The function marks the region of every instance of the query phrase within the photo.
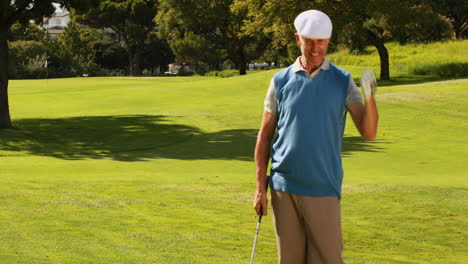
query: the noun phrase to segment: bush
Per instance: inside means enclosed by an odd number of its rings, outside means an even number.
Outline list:
[[[226,78],[235,76],[239,75],[239,70],[224,70],[222,71],[211,71],[206,73],[205,76],[216,77]]]
[[[21,78],[30,79],[40,79],[47,78],[48,72],[47,73],[47,68],[45,66],[47,62],[47,57],[44,53],[43,55],[38,55],[34,58],[28,58],[26,62],[23,62],[22,68],[23,70]]]
[[[128,62],[127,51],[116,42],[112,40],[96,40],[89,44],[92,49],[94,53],[94,61],[101,67],[108,69],[122,69],[128,67]]]
[[[98,67],[96,71],[93,72],[93,76],[102,76],[117,77],[126,76],[126,72],[124,70],[120,69],[110,69],[102,68]]]
[[[86,74],[90,76],[96,76],[100,68],[99,67],[92,59],[91,56],[85,56],[75,55],[73,58],[73,65],[74,65],[73,69],[75,73],[75,75],[80,76],[84,74]]]
[[[10,48],[9,49],[10,64],[9,67],[10,78],[14,79],[17,78],[45,78],[47,75],[47,70],[45,67],[46,62],[48,58],[46,46],[42,43],[37,41],[17,41],[9,43]]]
[[[146,69],[145,68],[142,72],[142,75],[144,76],[151,77],[149,76],[154,76],[154,75],[150,70]]]
[[[443,77],[455,77],[459,78],[464,77],[468,77],[468,63],[445,63],[447,64],[431,65],[419,65],[409,69],[409,72],[414,74],[421,75],[435,75]]]
[[[191,76],[195,75],[195,72],[191,71],[181,71],[176,75],[181,76]]]

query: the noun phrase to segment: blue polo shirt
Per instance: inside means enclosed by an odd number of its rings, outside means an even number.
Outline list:
[[[276,98],[278,103],[278,115],[277,134],[272,147],[271,187],[276,190],[307,196],[334,196],[341,197],[341,188],[343,176],[341,157],[342,144],[346,118],[346,108],[349,82],[351,77],[349,73],[329,63],[329,69],[321,71],[311,80],[306,72],[294,70],[294,64],[289,67],[275,74],[273,78]]]

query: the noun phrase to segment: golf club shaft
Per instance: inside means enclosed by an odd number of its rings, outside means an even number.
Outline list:
[[[256,246],[258,240],[258,236],[260,228],[262,214],[260,211],[259,219],[257,223],[256,233],[255,235],[254,242],[253,246],[250,260],[250,264],[253,264],[254,257]]]
[[[257,224],[256,231],[254,239],[254,243],[252,249],[251,257],[250,260],[250,264],[253,264],[254,257],[255,253],[256,245],[258,240],[258,236],[260,228],[262,218],[263,214],[263,208],[260,208],[260,210]],[[266,181],[266,191],[268,191],[269,180],[270,176],[267,176]]]

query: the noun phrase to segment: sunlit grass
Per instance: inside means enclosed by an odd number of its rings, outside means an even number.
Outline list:
[[[256,224],[256,217],[251,207],[255,183],[254,177],[253,150],[263,108],[263,101],[273,70],[229,78],[199,77],[135,78],[87,78],[26,81],[12,81],[10,87],[11,109],[15,130],[0,130],[0,263],[188,263],[222,263],[235,264],[248,262]],[[468,215],[467,203],[468,187],[467,175],[468,79],[440,80],[433,76],[419,76],[399,72],[391,82],[380,82],[377,98],[380,115],[378,137],[375,142],[367,142],[360,139],[349,118],[342,152],[345,174],[342,203],[345,263],[466,263]],[[276,263],[276,244],[272,221],[269,215],[263,220],[255,263]],[[357,79],[364,67],[341,65]]]
[[[458,41],[438,42],[426,44],[412,44],[400,45],[397,43],[386,43],[389,54],[391,74],[397,72],[402,72],[419,75],[433,75],[443,77],[468,77],[468,40]],[[380,66],[380,61],[378,53],[375,47],[368,46],[363,54],[354,54],[345,49],[329,55],[329,59],[333,62],[340,65],[350,65],[373,68],[377,71]]]

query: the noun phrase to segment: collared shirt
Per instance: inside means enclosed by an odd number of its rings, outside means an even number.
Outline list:
[[[275,93],[275,87],[274,80],[272,77],[267,93],[264,103],[264,110],[276,115],[278,112],[278,102]],[[306,71],[300,62],[300,57],[298,57],[293,65],[293,72],[296,73],[300,71],[304,71],[311,81],[319,74],[321,70],[326,71],[330,69],[330,63],[325,57],[321,66],[310,74]],[[350,78],[348,88],[348,92],[346,100],[346,106],[348,106],[358,102],[362,102],[362,96],[352,78]]]

